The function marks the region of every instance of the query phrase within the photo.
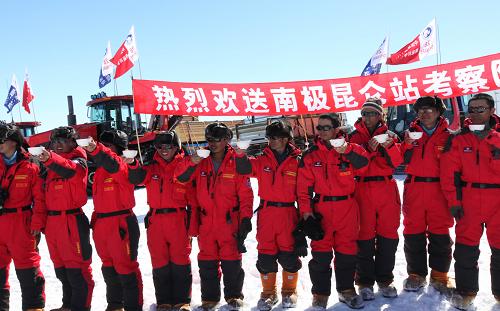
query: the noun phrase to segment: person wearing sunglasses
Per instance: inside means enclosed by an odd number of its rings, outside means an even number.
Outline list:
[[[239,310],[243,308],[243,291],[244,271],[242,267],[242,253],[246,251],[244,240],[252,228],[251,222],[253,202],[253,193],[250,182],[249,177],[238,172],[236,166],[235,152],[230,143],[233,136],[232,131],[223,123],[216,122],[208,125],[205,130],[205,137],[211,155],[203,159],[195,155],[190,156],[179,168],[176,174],[178,181],[183,182],[194,181],[196,185],[196,198],[199,204],[200,220],[198,243],[199,248],[198,261],[201,286],[202,310],[214,310],[219,303],[221,297],[219,265],[222,270],[224,285],[224,297],[227,303],[227,310]]]
[[[256,266],[261,275],[262,291],[256,307],[260,310],[271,310],[278,301],[276,282],[279,262],[283,269],[282,274],[282,285],[281,292],[283,308],[291,308],[296,306],[297,300],[297,294],[296,290],[298,278],[298,271],[302,266],[299,256],[307,257],[307,242],[302,231],[296,229],[298,222],[298,211],[295,203],[297,199],[296,191],[298,160],[301,151],[292,144],[293,134],[291,126],[281,121],[274,121],[266,127],[265,132],[268,143],[261,156],[237,158],[237,161],[245,160],[245,164],[250,166],[251,176],[257,178],[259,185],[259,192],[260,202],[257,216],[259,225],[257,229],[258,255]],[[276,222],[276,218],[282,221]]]
[[[155,151],[152,162],[148,165],[130,170],[129,180],[136,185],[146,185],[147,201],[150,209],[144,220],[147,232],[147,240],[153,268],[153,280],[157,304],[156,311],[178,310],[185,311],[190,310],[192,278],[190,257],[191,249],[191,237],[197,235],[197,216],[191,210],[199,211],[191,206],[196,205],[193,182],[180,182],[174,178],[174,172],[177,166],[181,164],[185,156],[180,140],[175,131],[163,131],[155,134],[154,145]]]
[[[368,151],[370,162],[364,173],[357,176],[358,182],[356,186],[355,197],[360,207],[360,230],[358,240],[356,279],[360,294],[365,301],[375,299],[373,288],[376,280],[380,293],[387,298],[397,297],[397,291],[393,283],[394,279],[393,273],[398,242],[399,242],[398,230],[400,223],[401,206],[398,188],[392,174],[395,168],[403,162],[399,140],[396,134],[388,130],[384,117],[382,102],[379,98],[368,98],[361,108],[361,117],[354,123],[355,131],[350,134],[349,141],[362,146]],[[385,142],[378,143],[375,136],[387,133],[388,137]]]
[[[340,301],[346,304],[351,308],[361,308],[365,305],[362,297],[357,294],[354,285],[354,279],[357,247],[356,242],[359,230],[359,212],[358,205],[354,197],[356,171],[364,169],[369,163],[367,152],[359,145],[347,142],[337,148],[333,148],[329,140],[344,136],[340,128],[340,120],[336,114],[324,114],[319,117],[317,129],[318,135],[313,146],[305,151],[298,168],[297,186],[298,202],[300,212],[305,222],[305,233],[312,239],[311,246],[312,259],[309,263],[309,272],[312,283],[313,307],[325,309],[331,292],[331,262],[335,251],[335,269],[336,287]],[[316,236],[318,229],[325,233]]]
[[[456,289],[451,298],[451,304],[458,309],[466,310],[471,306],[479,289],[478,275],[479,243],[485,227],[491,251],[491,263],[490,267],[491,285],[491,290],[497,302],[500,302],[500,150],[500,118],[495,114],[494,99],[489,95],[482,92],[473,96],[468,103],[468,117],[464,122],[464,128],[451,138],[441,159],[441,184],[451,212],[456,221],[455,231],[456,241],[454,254],[455,266]]]
[[[34,156],[46,167],[45,184],[45,193],[46,209],[36,210],[33,218],[32,225],[37,232],[44,231],[51,259],[54,265],[56,276],[62,284],[62,307],[53,310],[64,311],[90,309],[94,284],[91,267],[92,257],[92,247],[90,243],[90,227],[88,217],[83,213],[82,208],[87,202],[87,159],[86,152],[76,145],[76,140],[79,136],[71,126],[62,126],[52,130],[50,137],[50,151],[45,150],[38,156]]]
[[[29,156],[22,148],[24,140],[20,130],[16,126],[0,121],[0,239],[0,310],[9,310],[9,267],[14,259],[15,271],[20,284],[21,298],[18,293],[16,299],[22,299],[22,310],[35,311],[43,311],[45,304],[45,293],[44,289],[45,279],[40,269],[40,256],[37,248],[40,237],[39,232],[35,232],[31,226],[32,214],[34,210],[43,210],[45,203],[42,186],[43,182],[40,176],[40,169],[38,165],[30,160]]]
[[[403,283],[404,291],[417,292],[427,285],[428,265],[431,269],[430,283],[438,292],[447,293],[451,285],[449,281],[448,274],[451,262],[451,253],[452,241],[448,230],[453,226],[453,218],[449,212],[445,198],[440,185],[440,159],[450,134],[448,127],[448,122],[442,115],[447,108],[439,97],[424,96],[419,98],[413,106],[413,108],[417,114],[417,119],[411,123],[409,131],[405,132],[405,141],[401,148],[407,175],[404,185],[403,203],[404,245],[408,276]],[[421,138],[415,140],[410,136],[410,132],[421,132]]]
[[[93,194],[94,211],[92,217],[93,238],[97,252],[102,262],[102,272],[106,287],[107,310],[122,310],[131,311],[142,310],[143,300],[142,279],[137,258],[139,237],[140,233],[137,219],[132,210],[135,205],[134,186],[128,179],[129,171],[129,165],[120,157],[128,145],[128,137],[124,132],[117,130],[109,130],[103,132],[99,137],[99,143],[91,139],[89,145],[81,148],[86,150],[90,160],[96,164],[96,170],[94,175]]]

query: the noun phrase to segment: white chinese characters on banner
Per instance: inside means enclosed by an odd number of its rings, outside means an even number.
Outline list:
[[[431,85],[423,90],[427,93],[434,93],[439,96],[448,96],[453,93],[450,85],[451,77],[447,76],[447,71],[437,72],[439,71],[432,71],[432,73],[426,75],[427,79],[423,80],[423,84],[426,85],[430,84]]]
[[[226,88],[225,89],[224,87],[222,91],[218,90],[212,90],[212,94],[214,95],[214,101],[218,104],[215,108],[216,111],[221,111],[224,113],[226,113],[230,111],[235,111],[233,112],[238,113],[239,111],[234,102],[236,98],[236,92],[232,91],[230,91]]]
[[[209,110],[207,101],[204,92],[203,88],[180,88],[184,93],[184,99],[186,99],[186,103],[187,108],[186,110],[188,113],[193,112],[197,113],[204,112],[208,112]]]
[[[491,63],[491,67],[493,79],[497,87],[500,87],[500,60],[496,60]]]
[[[327,110],[331,108],[327,104],[327,94],[323,90],[323,86],[312,86],[308,87],[304,85],[301,91],[301,94],[304,98],[303,103],[307,108],[308,112],[314,112],[320,110],[326,109]]]
[[[479,90],[487,90],[490,88],[486,86],[487,80],[481,77],[484,72],[484,65],[473,66],[469,65],[464,68],[460,68],[455,70],[455,74],[457,83],[458,83],[458,87],[462,89],[464,94],[470,91],[475,92],[479,92]]]
[[[410,74],[405,76],[406,83],[406,87],[403,87],[403,82],[396,77],[394,77],[393,81],[389,83],[392,92],[394,96],[394,101],[414,101],[420,97],[420,93],[418,87],[414,86],[417,82],[417,78],[411,78]]]
[[[173,90],[168,88],[164,86],[160,88],[158,85],[153,85],[152,89],[157,100],[157,104],[156,109],[158,111],[179,111],[179,105],[178,107],[179,100],[174,94]]]
[[[297,101],[295,95],[295,89],[289,88],[280,87],[279,89],[271,89],[270,91],[274,99],[276,107],[276,112],[297,112]]]
[[[332,84],[331,87],[334,102],[336,108],[353,108],[359,106],[359,104],[352,95],[352,91],[350,83],[342,83],[340,84]]]
[[[385,94],[385,88],[378,85],[373,82],[373,81],[369,80],[365,85],[364,87],[359,90],[360,94],[365,96],[365,99],[372,98],[379,98],[382,102],[382,104],[385,104],[387,100],[386,101]],[[368,91],[372,88],[375,92],[373,93]]]
[[[242,97],[246,104],[245,113],[269,113],[269,108],[267,104],[267,98],[265,97],[265,93],[258,88],[255,89],[251,88],[248,91],[245,87],[241,90],[244,95]]]

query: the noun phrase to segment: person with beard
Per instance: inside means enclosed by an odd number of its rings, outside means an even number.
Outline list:
[[[451,304],[458,309],[467,310],[472,304],[479,289],[478,275],[479,276],[478,262],[480,251],[478,246],[485,227],[491,251],[490,273],[491,277],[491,289],[496,301],[500,303],[500,149],[500,118],[495,114],[494,99],[489,95],[482,92],[473,96],[468,103],[468,118],[464,122],[465,127],[458,133],[451,137],[441,158],[441,184],[451,212],[456,221],[455,231],[456,237],[456,244],[454,253],[455,265],[456,289],[451,298]]]
[[[405,291],[415,292],[423,288],[427,284],[428,264],[431,269],[430,284],[438,291],[446,293],[451,285],[449,281],[448,274],[451,262],[451,253],[452,241],[448,229],[453,226],[453,219],[447,207],[447,203],[440,185],[440,159],[450,134],[447,121],[442,115],[447,108],[439,97],[424,96],[418,99],[413,107],[417,114],[417,118],[410,126],[409,130],[405,134],[405,138],[401,148],[406,166],[407,177],[404,183],[403,203],[404,245],[408,276],[404,281],[403,286]],[[414,138],[412,132],[422,133],[420,138]],[[427,250],[429,255],[429,262],[427,265]],[[427,240],[430,241],[427,249]]]
[[[131,208],[135,207],[134,186],[128,179],[129,165],[121,158],[123,151],[128,147],[128,136],[120,130],[109,130],[102,133],[99,138],[100,142],[96,142],[91,139],[88,146],[83,147],[96,166],[96,170],[94,175],[93,194],[94,211],[92,218],[93,237],[97,253],[102,261],[102,271],[106,287],[107,311],[117,311],[121,310],[130,311],[142,310],[143,300],[143,287],[141,274],[137,260],[139,237],[140,233],[137,219]]]
[[[397,291],[393,283],[394,279],[393,273],[398,242],[398,230],[400,223],[401,206],[398,188],[392,174],[395,168],[403,162],[398,136],[389,131],[385,122],[381,99],[375,98],[368,98],[361,108],[361,116],[354,125],[355,129],[349,136],[349,142],[363,146],[368,152],[370,161],[368,167],[363,174],[358,174],[355,196],[360,208],[360,230],[358,238],[358,251],[357,256],[356,279],[360,294],[365,301],[375,299],[373,287],[376,280],[381,295],[388,298],[397,297]],[[387,135],[387,139],[381,143],[377,142],[378,135]]]
[[[44,200],[39,166],[30,159],[28,154],[23,150],[24,140],[20,130],[16,126],[0,121],[0,260],[0,310],[9,310],[10,287],[8,282],[10,264],[13,259],[21,289],[22,309],[29,311],[42,311],[45,305],[45,295],[44,291],[45,279],[40,269],[40,257],[37,247],[40,236],[39,231],[33,230],[31,224],[33,210],[44,209],[45,200]]]
[[[311,239],[312,258],[309,263],[309,273],[312,281],[313,307],[326,309],[331,290],[331,285],[333,250],[336,257],[334,263],[336,284],[339,300],[352,308],[361,308],[365,305],[362,297],[357,294],[354,285],[357,247],[356,242],[359,231],[359,212],[358,205],[354,197],[356,172],[365,168],[369,162],[367,152],[357,144],[346,142],[340,127],[340,122],[338,116],[334,114],[323,114],[319,118],[316,128],[319,134],[314,145],[305,151],[298,168],[297,189],[299,210],[304,220],[304,231]],[[341,144],[337,147],[333,147],[331,143],[332,139],[340,139]]]
[[[92,248],[90,242],[90,229],[89,220],[81,209],[87,202],[87,164],[85,151],[76,145],[76,139],[78,135],[71,126],[61,126],[51,131],[50,141],[51,151],[44,150],[37,158],[43,163],[46,169],[45,184],[45,190],[46,209],[36,209],[31,227],[38,231],[43,230],[45,235],[51,259],[54,265],[56,276],[62,283],[62,307],[51,311],[81,311],[90,309],[94,284],[91,267],[92,255]]]
[[[192,211],[192,206],[196,205],[194,189],[191,182],[181,183],[174,178],[174,170],[183,160],[185,156],[178,135],[173,131],[156,133],[154,141],[155,154],[151,163],[145,166],[132,169],[129,174],[129,180],[136,185],[146,185],[147,201],[150,207],[144,222],[147,230],[147,238],[153,269],[153,278],[157,303],[156,311],[180,310],[185,311],[190,310],[192,277],[191,270],[191,264],[189,256],[191,252],[191,236],[196,236],[197,225],[195,221],[197,217]]]
[[[212,123],[205,128],[205,135],[210,153],[208,157],[203,159],[196,155],[191,156],[180,166],[176,175],[181,184],[194,179],[196,186],[196,197],[199,204],[200,222],[198,240],[199,249],[198,260],[200,275],[202,302],[201,310],[214,310],[219,302],[221,294],[220,286],[221,268],[224,282],[224,296],[229,310],[240,310],[243,306],[243,294],[242,290],[245,273],[242,267],[242,252],[246,252],[244,241],[247,235],[252,229],[251,219],[253,202],[253,194],[249,177],[237,173],[235,161],[235,152],[229,143],[233,135],[231,130],[224,123]]]
[[[292,308],[296,306],[297,300],[297,293],[298,271],[302,266],[299,256],[307,256],[307,242],[302,231],[297,229],[299,216],[295,203],[297,199],[296,189],[298,161],[301,151],[292,144],[293,135],[291,126],[281,121],[275,121],[267,126],[265,132],[268,143],[261,156],[249,158],[238,148],[238,152],[243,156],[237,158],[237,165],[244,166],[247,171],[251,172],[251,176],[257,178],[259,185],[259,191],[260,203],[258,208],[257,221],[259,225],[257,229],[258,257],[256,265],[258,270],[261,274],[262,290],[257,306],[258,310],[271,310],[278,301],[276,282],[279,262],[283,269],[281,294],[283,308]],[[276,222],[276,218],[282,221]]]

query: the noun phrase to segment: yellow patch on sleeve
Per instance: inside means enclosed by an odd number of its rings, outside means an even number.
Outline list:
[[[113,182],[113,178],[111,177],[107,178],[104,180],[104,183],[109,183]]]
[[[17,183],[15,184],[16,186],[14,187],[19,188],[27,188],[29,184],[27,183]]]
[[[108,192],[109,191],[113,191],[114,190],[114,186],[107,186],[109,187],[104,187],[104,191]]]
[[[285,171],[284,174],[290,176],[295,176],[293,177],[297,176],[297,172],[293,171]]]
[[[348,176],[352,174],[352,172],[350,171],[346,171],[344,172],[340,172],[340,174],[338,175],[343,176]]]
[[[18,174],[19,175],[15,175],[14,180],[26,180],[28,177],[28,175],[24,175]]]
[[[235,177],[235,174],[225,173],[227,174],[223,174],[222,177],[225,178],[231,178],[231,179]]]

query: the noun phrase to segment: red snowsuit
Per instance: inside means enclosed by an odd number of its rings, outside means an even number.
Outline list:
[[[195,168],[187,157],[183,166],[179,167],[178,181],[184,182],[194,179],[196,187],[196,197],[200,207],[200,222],[198,239],[199,249],[198,259],[200,270],[202,301],[220,301],[220,281],[219,260],[221,265],[224,278],[224,295],[226,300],[233,298],[243,298],[242,289],[244,272],[241,266],[241,255],[238,251],[236,238],[241,220],[252,216],[253,194],[249,177],[236,173],[235,154],[232,147],[227,146],[226,154],[217,172],[214,168],[212,157],[204,158]]]
[[[323,239],[319,241],[311,241],[313,259],[309,263],[310,276],[313,284],[312,294],[331,295],[331,276],[332,272],[330,265],[333,257],[332,248],[335,252],[335,271],[338,291],[353,288],[353,282],[355,266],[355,255],[357,251],[356,241],[359,233],[359,209],[354,197],[356,169],[361,169],[368,164],[367,152],[361,146],[354,144],[349,144],[344,154],[337,153],[333,148],[329,150],[322,140],[317,139],[314,145],[304,153],[298,169],[297,187],[298,203],[301,214],[310,213],[314,211],[322,215],[321,224],[325,234]]]
[[[298,163],[297,157],[301,154],[300,150],[290,143],[287,147],[288,157],[279,165],[271,147],[266,147],[260,157],[250,158],[252,170],[252,176],[257,178],[259,185],[259,196],[261,200],[258,208],[257,229],[257,236],[259,257],[257,263],[258,270],[264,274],[278,271],[276,260],[279,261],[285,271],[296,273],[301,267],[301,263],[294,251],[294,240],[292,233],[298,224],[298,214],[295,204],[297,197],[296,190]]]
[[[139,230],[137,219],[132,210],[135,205],[134,190],[134,185],[128,181],[128,166],[120,157],[99,142],[96,149],[90,153],[91,159],[97,166],[94,177],[93,190],[94,214],[93,237],[97,252],[103,263],[102,269],[104,278],[107,285],[107,292],[108,308],[119,308],[123,307],[127,310],[142,310],[143,299],[141,274],[137,260],[137,255],[139,236]]]
[[[85,151],[78,147],[69,152],[59,155],[51,151],[51,157],[44,164],[47,169],[47,174],[45,178],[45,194],[46,208],[35,208],[35,213],[32,223],[32,228],[38,230],[44,229],[49,252],[54,265],[57,277],[63,285],[63,307],[75,310],[84,310],[90,308],[94,283],[90,266],[92,259],[92,248],[90,242],[90,227],[88,219],[81,209],[87,202],[87,167]]]
[[[360,230],[358,238],[358,248],[357,283],[368,286],[373,286],[375,280],[379,282],[392,282],[394,277],[392,272],[394,268],[395,258],[398,242],[398,229],[400,224],[401,204],[397,185],[392,176],[393,170],[403,162],[400,147],[399,140],[395,134],[389,131],[385,123],[380,123],[371,135],[364,122],[360,118],[354,125],[356,129],[350,136],[349,142],[363,146],[368,152],[369,164],[366,170],[357,176],[358,182],[356,186],[355,197],[360,209]],[[387,149],[379,145],[376,151],[369,150],[368,143],[373,136],[388,133],[392,143]]]
[[[27,155],[18,150],[16,162],[10,166],[6,166],[2,156],[0,154],[0,163],[1,189],[7,196],[0,205],[0,310],[9,310],[9,285],[8,280],[10,263],[13,258],[22,293],[22,309],[43,308],[45,304],[44,284],[45,280],[40,268],[40,257],[37,250],[38,241],[30,232],[30,225],[32,217],[32,208],[43,208],[45,203],[42,190],[42,181],[39,175],[40,169],[36,164],[29,160]]]
[[[194,189],[191,182],[181,183],[174,178],[174,170],[185,159],[182,151],[168,163],[156,152],[152,163],[148,165],[130,172],[129,179],[135,184],[142,184],[146,185],[148,203],[150,210],[146,216],[145,223],[147,230],[147,240],[153,268],[153,279],[156,293],[157,305],[166,304],[174,305],[190,303],[192,278],[190,260],[189,256],[191,252],[191,236],[196,235],[197,224],[192,221],[198,217],[192,217],[192,206],[196,205]]]
[[[491,265],[492,291],[494,295],[500,295],[500,161],[500,119],[494,115],[489,124],[491,128],[487,136],[482,139],[478,137],[466,127],[451,139],[447,151],[443,154],[441,164],[441,183],[449,206],[463,206],[463,217],[457,221],[455,229],[456,234],[455,263],[455,269],[457,289],[466,292],[478,292],[478,276],[477,263],[479,255],[479,243],[485,226],[489,244],[492,250]],[[465,125],[471,122],[466,120]]]
[[[424,277],[428,274],[426,247],[426,238],[429,237],[429,266],[440,272],[448,272],[451,261],[451,239],[449,235],[449,228],[453,226],[453,221],[439,182],[440,170],[440,158],[450,134],[447,128],[449,123],[441,116],[431,137],[424,131],[418,119],[410,125],[410,131],[423,132],[422,138],[416,141],[412,145],[402,144],[402,150],[405,164],[407,164],[406,171],[408,175],[405,181],[403,197],[403,205],[405,245],[405,251],[408,273],[413,273]]]

